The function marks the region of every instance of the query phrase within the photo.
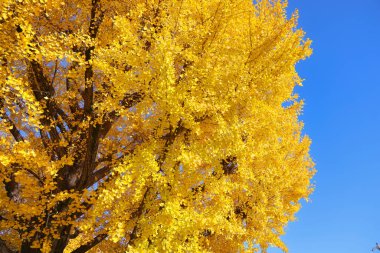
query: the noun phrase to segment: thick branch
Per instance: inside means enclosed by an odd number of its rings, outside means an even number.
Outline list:
[[[111,164],[97,171],[90,176],[95,167],[95,161],[100,138],[104,138],[107,134],[111,128],[113,124],[120,116],[114,111],[106,116],[106,118],[101,126],[97,125],[94,129],[93,125],[89,127],[89,136],[85,161],[83,167],[83,169],[82,180],[79,185],[80,189],[86,188],[94,184],[95,182],[104,177],[109,173],[112,168]],[[119,104],[125,108],[130,108],[140,102],[143,97],[142,93],[135,92],[130,94],[126,94]]]
[[[69,100],[68,105],[71,113],[72,119],[73,120],[68,121],[68,126],[71,132],[76,132],[78,128],[78,124],[75,123],[80,122],[82,122],[83,118],[83,114],[82,109],[79,105],[78,102],[75,97],[69,97]],[[84,96],[83,92],[80,92],[80,89],[77,88],[77,85],[74,79],[70,77],[66,77],[66,91],[72,91],[76,88],[82,96]],[[72,63],[69,68],[69,72],[76,69],[79,65],[78,62],[73,61],[73,65]],[[73,50],[75,53],[75,46]]]
[[[13,200],[14,202],[18,202],[19,200],[19,184],[16,182],[14,173],[11,173],[9,181],[4,181],[4,182],[6,193],[9,199]]]
[[[88,64],[85,73],[85,79],[84,102],[84,118],[90,118],[89,126],[87,134],[86,151],[79,181],[77,187],[79,189],[83,189],[87,183],[88,178],[90,174],[93,171],[99,143],[100,129],[100,125],[94,125],[92,121],[94,117],[93,113],[94,91],[93,69],[91,64],[89,62],[92,56],[92,52],[96,48],[93,46],[86,48],[85,55],[85,59]],[[100,0],[93,0],[92,5],[90,21],[89,32],[91,38],[95,39],[104,14],[105,13],[101,12],[99,17],[96,17],[96,13],[100,10]]]
[[[28,76],[31,86],[33,92],[37,100],[40,101],[46,97],[48,98],[52,98],[52,97],[55,93],[55,91],[53,87],[45,76],[42,67],[37,61],[33,60],[27,62],[28,72]]]
[[[108,174],[109,174],[113,167],[113,166],[108,165],[94,172],[88,179],[86,185],[82,188],[87,188],[91,186],[98,181],[103,178]]]
[[[95,126],[94,126],[90,123],[91,124],[88,131],[87,141],[87,145],[85,157],[82,167],[82,169],[79,182],[77,186],[77,189],[84,189],[84,188],[87,184],[89,177],[89,176],[92,172],[94,170],[96,157],[99,144],[99,133],[100,127],[99,125]]]
[[[74,233],[73,233],[69,235],[69,239],[74,239],[79,236],[80,232],[80,231],[76,226],[74,229]]]
[[[16,126],[13,122],[9,117],[5,117],[8,122],[10,123],[12,128],[10,130],[11,133],[14,137],[17,142],[24,141],[24,139],[21,134],[19,130],[18,130]]]
[[[142,199],[139,206],[136,211],[131,214],[131,218],[134,219],[136,219],[136,222],[134,227],[131,232],[129,241],[128,241],[127,245],[134,245],[134,241],[137,237],[138,222],[140,218],[143,213],[143,210],[145,205],[145,201],[148,195],[149,189],[150,189],[149,186],[146,190]]]
[[[72,251],[72,253],[82,253],[86,252],[104,240],[108,235],[106,234],[99,234],[91,241],[83,245],[76,249],[77,250]]]
[[[84,111],[85,115],[90,115],[92,112],[93,99],[94,97],[93,90],[94,86],[93,81],[93,71],[92,64],[88,64],[85,73],[85,79],[84,102]],[[91,38],[95,39],[97,35],[99,28],[103,18],[104,13],[102,11],[99,17],[96,17],[96,13],[100,10],[100,0],[92,0],[92,4],[90,21],[89,28],[89,34]],[[88,63],[91,59],[92,53],[95,48],[94,46],[89,46],[85,51],[85,61]]]
[[[0,117],[6,120],[10,125],[11,126],[10,131],[14,138],[17,142],[24,141],[24,139],[14,123],[6,113],[3,107],[4,107],[4,104],[3,99],[0,99]]]
[[[49,127],[48,131],[50,138],[53,143],[58,143],[60,140],[60,136],[54,125],[52,123],[53,120],[65,119],[68,117],[60,107],[53,101],[52,97],[54,96],[55,92],[54,88],[45,76],[41,64],[34,60],[30,61],[27,61],[28,74],[28,78],[34,95],[37,101],[46,101],[46,105],[44,109],[44,118],[42,118],[41,122],[44,126]],[[65,150],[61,147],[56,146],[55,151],[59,158],[65,156]],[[63,129],[62,126],[59,128]]]
[[[91,174],[88,179],[86,184],[84,188],[87,188],[91,186],[95,183],[99,181],[101,179],[107,176],[116,165],[115,162],[120,161],[127,155],[134,151],[132,150],[130,150],[126,153],[125,153],[116,159],[114,163],[112,165],[111,163],[112,157],[113,156],[109,157],[109,164],[97,170]]]

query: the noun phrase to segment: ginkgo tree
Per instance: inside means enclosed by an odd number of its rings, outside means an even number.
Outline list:
[[[309,154],[310,140],[302,134],[302,123],[298,119],[303,103],[292,90],[303,82],[295,70],[295,64],[311,54],[310,41],[304,38],[304,32],[297,27],[297,12],[287,18],[286,2],[277,0],[122,0],[2,0],[0,7],[0,252],[11,252],[253,252],[264,251],[271,245],[287,250],[280,238],[287,223],[295,218],[301,199],[307,199],[312,190],[311,180],[315,168]]]

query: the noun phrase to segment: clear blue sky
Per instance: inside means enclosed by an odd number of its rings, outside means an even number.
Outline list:
[[[380,242],[380,0],[289,0],[289,13],[297,7],[300,16],[299,25],[313,41],[313,56],[297,66],[301,77],[305,78],[304,87],[295,89],[306,102],[302,118],[305,123],[305,131],[313,140],[311,154],[315,161],[318,172],[314,178],[316,189],[309,203],[304,204],[297,216],[298,220],[288,225],[287,233],[282,239],[287,243],[290,253],[355,253],[370,252],[376,241]],[[271,248],[270,253],[282,252]]]

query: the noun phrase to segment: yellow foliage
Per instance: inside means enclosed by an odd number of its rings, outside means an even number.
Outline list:
[[[295,63],[311,55],[310,40],[304,40],[304,32],[297,28],[297,12],[288,19],[285,12],[286,2],[275,0],[153,0],[110,1],[106,0],[5,0],[0,2],[0,244],[1,252],[101,252],[263,252],[271,245],[287,250],[280,238],[288,222],[294,220],[301,199],[307,199],[312,190],[311,180],[314,165],[309,155],[310,139],[302,134],[302,124],[298,119],[303,104],[292,90],[303,82],[295,70]]]

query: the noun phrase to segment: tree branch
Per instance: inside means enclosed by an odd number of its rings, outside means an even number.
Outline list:
[[[76,226],[74,229],[74,233],[73,233],[69,235],[69,239],[75,239],[78,235],[79,237],[80,231]]]
[[[105,234],[99,234],[91,241],[83,245],[71,252],[72,253],[84,253],[86,252],[104,240],[109,235]]]
[[[137,237],[137,233],[138,221],[142,215],[146,199],[150,188],[148,187],[145,192],[141,202],[140,203],[140,204],[136,211],[135,211],[131,214],[131,218],[133,219],[136,218],[136,222],[134,227],[130,235],[130,238],[127,244],[128,245],[134,245],[134,241]]]
[[[24,139],[14,123],[6,113],[4,109],[3,111],[4,104],[3,99],[0,99],[0,117],[6,120],[10,125],[10,131],[14,138],[17,142],[24,141]]]
[[[109,165],[106,166],[94,172],[88,179],[86,185],[82,188],[87,188],[91,186],[98,181],[103,178],[112,170],[113,166]]]
[[[115,164],[109,164],[97,170],[88,178],[87,183],[82,189],[87,188],[91,186],[98,181],[103,178],[109,173],[110,173],[112,169],[117,165]],[[127,155],[134,151],[132,150],[128,150],[128,151],[116,159],[115,161],[119,161],[123,159],[126,155]],[[110,159],[112,158],[111,156]],[[109,162],[111,162],[110,160]]]
[[[50,85],[51,86],[53,87],[54,81],[57,73],[58,67],[58,59],[56,59],[55,64],[55,68],[52,79]]]
[[[181,119],[180,122],[179,120],[176,127],[173,131],[173,127],[171,125],[170,128],[170,132],[167,134],[161,137],[162,139],[166,140],[163,152],[157,160],[160,170],[161,172],[162,170],[162,168],[161,168],[166,158],[166,156],[169,150],[169,146],[173,144],[177,136],[179,136],[182,132],[187,131],[189,131],[189,129],[185,128],[183,125],[183,123]]]
[[[54,143],[58,143],[61,138],[57,130],[54,125],[52,125],[53,120],[59,120],[59,114],[63,120],[67,117],[63,110],[53,101],[52,97],[54,96],[55,92],[54,88],[43,73],[43,69],[40,63],[34,60],[31,61],[27,61],[28,77],[33,93],[37,101],[46,101],[46,105],[44,109],[44,115],[45,117],[41,119],[41,122],[44,126],[49,127],[48,134],[49,132],[50,140]],[[57,146],[54,150],[60,159],[62,157],[65,155],[65,150],[61,147]]]
[[[31,61],[27,61],[28,77],[29,80],[31,85],[32,90],[37,100],[40,101],[46,97],[51,98],[55,93],[55,91],[53,87],[44,75],[42,66],[41,66],[37,61],[33,60]]]
[[[79,180],[77,185],[77,189],[83,189],[87,184],[88,178],[90,174],[93,171],[99,144],[100,130],[100,125],[96,124],[95,126],[93,122],[89,122],[89,126],[87,134],[86,151],[83,164],[82,169]],[[95,49],[95,46],[89,46],[85,51],[85,60],[88,64],[85,71],[85,79],[84,102],[84,118],[89,117],[92,121],[94,116],[93,113],[94,91],[93,69],[92,64],[88,63],[91,59],[93,50]],[[91,38],[95,39],[101,23],[103,18],[104,13],[101,10],[99,17],[96,17],[96,13],[100,10],[100,0],[92,0],[91,17],[90,16],[89,34]]]
[[[35,177],[39,182],[42,187],[44,184],[43,180],[33,171],[31,169],[27,169],[27,167],[25,170]]]

